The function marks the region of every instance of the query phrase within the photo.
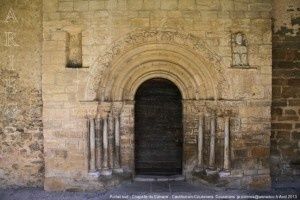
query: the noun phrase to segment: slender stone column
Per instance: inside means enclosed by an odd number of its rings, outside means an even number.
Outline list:
[[[215,164],[215,134],[216,134],[215,132],[216,120],[214,115],[211,119],[211,123],[210,140],[210,147],[209,162],[209,166],[212,170],[215,166],[214,166]]]
[[[109,114],[108,121],[109,130],[108,133],[108,147],[109,163],[109,168],[112,169],[114,168],[114,119],[111,114],[110,116]]]
[[[229,125],[230,119],[229,117],[225,117],[225,122],[224,139],[224,170],[229,170],[230,166],[230,146],[229,142],[230,136],[230,130]]]
[[[118,115],[115,119],[115,130],[114,128],[115,132],[115,171],[117,172],[121,172],[123,171],[121,167],[120,166],[120,119]]]
[[[88,174],[90,170],[90,135],[89,137],[90,133],[90,122],[88,118],[87,120],[87,132],[85,136],[86,145],[85,152],[86,158],[85,162],[87,171]]]
[[[90,131],[90,172],[94,172],[96,171],[95,154],[95,122],[93,118],[92,118],[90,119],[89,120],[90,127],[89,133]]]
[[[96,168],[99,170],[101,170],[102,153],[103,144],[102,141],[103,135],[101,131],[102,131],[103,124],[101,123],[101,119],[99,118],[97,118],[95,122],[96,122]]]
[[[107,123],[107,118],[104,118],[103,123],[103,159],[102,174],[105,175],[110,175],[111,173],[111,172],[108,168],[108,140]]]
[[[198,169],[201,170],[199,169],[203,168],[203,116],[202,114],[199,118],[198,125]]]

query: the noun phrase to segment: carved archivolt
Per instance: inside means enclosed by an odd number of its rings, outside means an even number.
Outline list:
[[[170,31],[148,30],[133,32],[114,42],[106,52],[98,57],[96,61],[91,68],[86,90],[86,100],[114,101],[133,100],[136,90],[141,83],[150,78],[159,77],[168,79],[175,83],[180,90],[184,99],[219,99],[218,83],[226,84],[221,65],[221,58],[206,47],[205,42],[193,35]]]

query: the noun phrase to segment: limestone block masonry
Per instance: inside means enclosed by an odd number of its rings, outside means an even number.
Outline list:
[[[44,185],[46,190],[58,190],[79,189],[88,190],[103,189],[118,184],[121,180],[135,176],[134,147],[134,121],[135,93],[142,83],[152,78],[162,78],[170,80],[178,87],[182,95],[183,115],[183,175],[187,181],[196,182],[202,179],[209,181],[211,176],[222,172],[218,182],[228,186],[251,188],[265,188],[270,187],[269,159],[271,118],[271,1],[240,1],[226,0],[222,1],[182,0],[154,1],[148,0],[68,1],[55,0],[43,2],[43,81],[43,109],[45,168],[45,181]],[[73,33],[81,33],[82,57],[78,57],[79,49],[74,59],[82,61],[82,66],[73,68],[68,64],[69,34]],[[247,43],[237,43],[234,53],[243,60],[233,66],[232,35],[240,32]],[[199,116],[203,117],[202,148],[199,154],[198,139]],[[119,124],[119,130],[115,128],[115,123]],[[97,121],[101,122],[97,129]]]
[[[299,147],[299,54],[298,50],[299,32],[299,0],[150,0],[23,0],[17,1],[1,0],[0,5],[0,79],[0,187],[15,186],[43,186],[48,191],[105,190],[135,177],[135,93],[143,83],[151,79],[166,79],[174,84],[181,93],[182,113],[182,160],[182,174],[186,181],[195,183],[199,182],[235,188],[262,189],[271,187],[271,175],[275,178],[284,174],[298,174],[294,165],[298,163]],[[273,37],[271,15],[272,7],[273,11]]]
[[[274,20],[273,39],[273,48],[272,52],[273,58],[273,69],[272,114],[272,123],[271,146],[271,173],[274,179],[292,177],[300,174],[300,122],[299,124],[300,117],[300,68],[299,64],[300,56],[299,50],[300,42],[300,33],[299,29],[300,21],[300,1],[280,1],[273,2],[273,16]]]
[[[42,44],[42,0],[28,1],[19,1],[1,0],[0,3],[0,187],[17,186],[42,186],[44,181],[44,165],[42,121],[42,90],[41,79],[42,75],[41,68]]]

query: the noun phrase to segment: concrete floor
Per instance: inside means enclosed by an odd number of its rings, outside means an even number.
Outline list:
[[[64,200],[79,200],[84,199],[95,200],[104,199],[102,200],[117,199],[141,199],[145,200],[152,199],[176,199],[180,200],[191,199],[238,199],[238,196],[250,196],[242,199],[254,199],[250,195],[271,195],[272,197],[267,199],[276,199],[275,195],[282,195],[283,199],[300,199],[300,180],[298,181],[282,182],[274,185],[272,191],[251,191],[227,189],[212,189],[203,185],[197,186],[189,184],[183,181],[153,182],[126,182],[118,187],[106,192],[46,192],[41,188],[24,188],[0,190],[0,200],[57,200],[55,199]],[[283,195],[293,195],[286,198]],[[266,199],[265,197],[260,199]]]

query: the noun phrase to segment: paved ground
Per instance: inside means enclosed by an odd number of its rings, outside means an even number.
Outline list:
[[[24,188],[0,190],[0,200],[76,200],[87,199],[92,200],[101,199],[105,200],[122,199],[135,199],[139,200],[156,199],[176,199],[180,200],[193,199],[258,199],[300,199],[300,179],[299,181],[275,183],[271,191],[262,191],[258,192],[227,189],[211,189],[206,186],[195,186],[182,181],[156,182],[127,182],[118,187],[107,192],[89,192],[91,193],[83,192],[46,192],[41,188]],[[260,195],[255,198],[255,195]],[[289,195],[291,196],[284,196]]]

